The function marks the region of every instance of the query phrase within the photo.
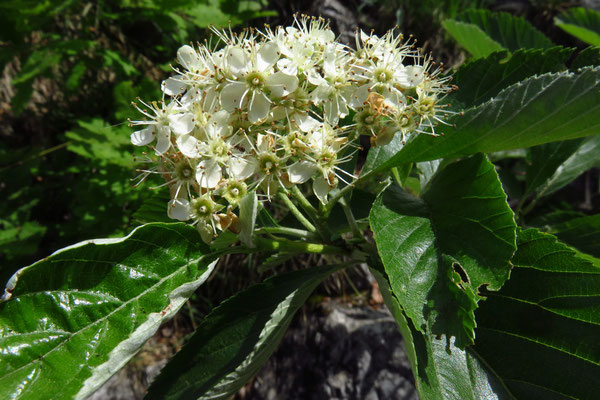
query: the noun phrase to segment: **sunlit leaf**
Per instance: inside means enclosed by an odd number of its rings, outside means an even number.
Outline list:
[[[504,386],[500,379],[477,356],[470,346],[465,351],[455,346],[453,340],[448,340],[445,336],[437,337],[419,332],[407,319],[397,298],[392,294],[389,282],[386,278],[385,273],[380,267],[371,266],[371,270],[377,281],[386,305],[392,313],[402,334],[406,351],[411,364],[417,389],[421,400],[453,399],[460,400],[494,400],[515,399]]]
[[[393,291],[408,317],[420,332],[456,336],[456,346],[463,348],[472,342],[475,324],[473,312],[480,298],[479,292],[483,286],[497,291],[509,276],[509,260],[515,249],[515,221],[493,166],[484,156],[478,155],[448,166],[433,177],[421,199],[412,197],[395,186],[388,188],[376,201],[371,212],[370,220],[376,243]]]
[[[444,133],[444,137],[433,137],[429,135],[418,135],[388,159],[379,156],[375,170],[382,170],[409,162],[427,161],[447,157],[459,157],[480,152],[494,152],[538,145],[555,141],[573,139],[600,133],[600,102],[598,102],[598,93],[600,89],[600,68],[583,68],[580,73],[565,72],[553,73],[532,77],[508,87],[492,99],[476,107],[466,110],[463,115],[458,115],[449,120],[457,126],[438,127],[439,131]],[[394,152],[379,151],[389,155]]]
[[[91,240],[63,249],[36,263],[22,269],[9,280],[4,298],[5,302],[0,303],[0,348],[5,349],[0,354],[0,397],[20,399],[62,399],[85,398],[125,364],[155,332],[161,323],[172,317],[199,285],[207,279],[215,264],[215,257],[211,256],[194,228],[183,224],[149,224],[138,228],[125,238]]]

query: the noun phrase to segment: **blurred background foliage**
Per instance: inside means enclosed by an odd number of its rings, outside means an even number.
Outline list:
[[[243,24],[250,20],[274,15],[262,1],[209,0],[205,1],[177,0],[76,1],[52,0],[11,0],[0,2],[0,62],[2,73],[0,88],[0,195],[3,200],[0,204],[0,279],[4,282],[16,269],[71,243],[90,238],[122,235],[139,223],[133,216],[145,198],[150,198],[147,188],[133,188],[130,179],[136,175],[129,138],[131,130],[126,121],[140,118],[130,103],[138,96],[144,99],[160,99],[160,81],[168,76],[177,49],[183,44],[206,38],[208,25],[222,26]]]
[[[466,9],[477,8],[506,12],[525,18],[557,45],[582,49],[586,45],[553,23],[556,16],[581,3],[576,1],[426,0],[255,0],[249,1],[215,0],[135,0],[115,1],[3,0],[0,5],[0,199],[0,279],[4,282],[18,269],[64,246],[89,238],[121,236],[143,222],[166,219],[164,194],[147,190],[152,183],[134,189],[130,181],[136,175],[129,138],[132,131],[126,120],[140,118],[129,103],[137,97],[147,100],[160,99],[160,82],[168,76],[178,48],[183,44],[208,38],[210,25],[234,27],[291,24],[297,12],[327,17],[342,40],[352,46],[355,27],[381,34],[396,25],[402,32],[413,34],[419,44],[437,60],[454,67],[460,65],[468,55],[443,28],[443,20],[460,19]],[[597,199],[597,171],[593,170],[572,185],[578,190],[558,191],[531,220],[558,226],[566,220],[560,216],[583,216],[594,208],[591,198]],[[516,209],[524,198],[525,172],[530,160],[520,156],[500,159],[497,164]],[[250,272],[257,261],[249,257],[245,262]],[[236,274],[241,286],[249,284],[242,274]],[[238,289],[228,280],[229,294]]]

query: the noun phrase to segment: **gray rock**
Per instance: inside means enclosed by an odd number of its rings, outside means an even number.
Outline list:
[[[411,370],[397,326],[393,318],[386,309],[375,310],[367,306],[355,307],[351,305],[334,302],[324,302],[318,310],[307,315],[298,315],[290,329],[286,334],[279,348],[250,385],[246,387],[243,395],[238,394],[237,398],[247,400],[268,400],[285,399],[292,400],[309,399],[313,400],[338,399],[350,400],[418,399]]]

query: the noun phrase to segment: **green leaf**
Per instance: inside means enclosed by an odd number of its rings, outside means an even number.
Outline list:
[[[131,155],[131,146],[128,133],[131,130],[127,127],[114,128],[101,119],[96,118],[89,121],[77,121],[79,127],[64,134],[70,141],[67,147],[69,150],[102,165],[111,164],[130,169],[133,165],[133,158]]]
[[[47,72],[52,67],[59,63],[63,57],[60,53],[56,53],[46,48],[43,48],[32,52],[25,62],[19,74],[13,79],[12,83],[16,85],[27,82]]]
[[[447,32],[466,50],[475,58],[479,58],[486,57],[492,53],[506,50],[503,46],[489,37],[483,30],[474,24],[449,19],[442,21],[442,25]]]
[[[157,190],[149,197],[145,199],[140,207],[132,216],[134,219],[143,223],[160,222],[170,223],[174,221],[169,218],[167,213],[168,203],[171,198],[169,190],[164,190]]]
[[[225,301],[208,315],[182,350],[168,363],[149,389],[147,399],[227,399],[246,383],[254,375],[273,352],[281,339],[293,316],[319,283],[341,267],[335,266],[317,267],[276,276],[246,290]]]
[[[442,22],[443,27],[464,47],[476,58],[485,57],[494,52],[503,50],[514,51],[521,49],[543,49],[553,47],[552,42],[523,18],[513,16],[504,12],[493,12],[486,10],[467,10],[454,20],[446,20]]]
[[[519,399],[597,399],[600,370],[600,345],[598,339],[598,327],[600,323],[600,264],[597,259],[595,265],[576,256],[574,251],[551,235],[542,233],[532,228],[518,233],[518,249],[512,261],[515,266],[510,279],[500,291],[487,293],[489,297],[481,306],[477,313],[478,326],[476,344],[474,349],[503,380],[511,392]]]
[[[593,46],[600,46],[600,12],[591,9],[580,7],[573,7],[555,17],[555,24],[564,31]]]
[[[404,146],[402,140],[401,135],[394,135],[391,141],[387,144],[383,146],[373,146],[369,149],[365,163],[362,169],[363,173],[369,171],[376,169],[380,165],[384,164],[389,160],[396,154],[400,152]],[[397,164],[394,166],[399,166],[402,164]]]
[[[74,65],[69,74],[65,82],[65,86],[67,90],[72,92],[77,90],[80,86],[81,80],[87,69],[87,64],[83,61],[79,61]]]
[[[418,135],[390,158],[378,157],[375,172],[410,162],[427,161],[446,157],[451,158],[464,156],[480,152],[493,152],[533,146],[554,141],[573,139],[598,133],[600,129],[600,102],[598,102],[598,92],[600,88],[600,68],[585,68],[576,74],[571,72],[551,73],[529,78],[511,86],[501,92],[494,98],[485,103],[470,109],[450,120],[457,127],[444,127],[444,137],[434,137],[430,135]],[[392,153],[384,150],[382,145],[381,152],[387,155]]]
[[[508,58],[505,52],[494,53],[485,58],[474,60],[461,66],[454,75],[454,81],[460,89],[451,94],[451,102],[458,101],[467,107],[478,105],[497,95],[505,88],[534,75],[550,72],[557,72],[566,69],[565,63],[574,50],[561,47],[554,47],[549,49],[521,49],[516,51]]]
[[[587,47],[581,51],[574,60],[571,65],[571,69],[574,70],[588,66],[596,66],[600,65],[600,47]]]
[[[555,143],[551,143],[531,148],[531,163],[527,170],[526,180],[528,193],[536,192],[536,197],[548,196],[567,185],[588,169],[600,165],[598,154],[600,150],[600,135],[595,135],[587,138]]]
[[[0,309],[0,348],[5,349],[0,355],[0,398],[55,399],[86,398],[127,362],[154,333],[162,322],[172,317],[199,285],[207,279],[216,262],[201,242],[195,229],[182,223],[174,224],[149,224],[138,228],[125,238],[86,241],[58,251],[50,256],[19,271],[9,281]]]
[[[559,223],[551,225],[546,229],[549,233],[556,235],[558,239],[574,247],[580,251],[600,258],[600,214],[578,217]]]
[[[384,271],[377,267],[371,267],[371,271],[376,278],[385,303],[395,318],[404,339],[404,344],[412,369],[420,399],[425,400],[450,399],[465,400],[486,400],[509,399],[513,398],[493,371],[486,366],[484,362],[480,361],[471,347],[461,350],[443,336],[438,338],[418,332],[406,317],[398,300],[391,292],[391,288]]]
[[[160,98],[162,94],[158,86],[155,82],[144,76],[135,86],[133,81],[123,81],[116,85],[113,90],[114,112],[115,119],[118,121],[125,121],[129,118],[133,120],[138,120],[142,114],[134,107],[132,107],[131,100],[139,97],[143,99]]]
[[[135,66],[118,52],[111,50],[105,49],[103,52],[104,64],[107,66],[118,66],[121,71],[125,76],[129,77],[139,73]]]
[[[420,332],[456,336],[456,346],[463,348],[473,340],[475,323],[473,312],[480,298],[479,292],[483,286],[497,291],[509,277],[509,260],[515,249],[515,222],[493,165],[483,155],[477,155],[450,165],[435,175],[420,199],[412,197],[395,186],[388,188],[376,201],[371,211],[370,221],[379,252],[394,293],[410,319]]]
[[[255,247],[253,240],[254,229],[257,217],[258,204],[256,191],[252,191],[242,198],[239,205],[239,213],[240,229],[239,238],[247,247],[251,248]]]

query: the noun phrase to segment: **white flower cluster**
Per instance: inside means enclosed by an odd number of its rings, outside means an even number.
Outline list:
[[[238,204],[248,191],[258,190],[269,199],[276,191],[310,181],[315,195],[325,204],[329,192],[337,186],[339,180],[351,180],[355,177],[337,166],[352,156],[353,140],[360,134],[370,135],[372,145],[386,144],[398,132],[403,139],[416,132],[434,134],[443,106],[438,105],[438,99],[450,89],[446,79],[439,79],[439,70],[431,71],[432,63],[400,37],[390,33],[380,37],[357,32],[357,51],[338,43],[327,23],[321,19],[303,17],[294,26],[256,33],[248,31],[238,35],[214,30],[225,46],[217,50],[205,45],[180,47],[177,56],[179,64],[175,75],[163,82],[163,101],[148,104],[139,100],[143,107],[134,104],[147,119],[130,123],[146,127],[130,135],[132,143],[138,146],[151,146],[158,158],[157,167],[143,170],[142,180],[150,173],[161,173],[172,191],[167,213],[171,218],[184,221],[193,220],[205,241],[209,241],[221,230],[236,230],[237,218],[234,212]]]

